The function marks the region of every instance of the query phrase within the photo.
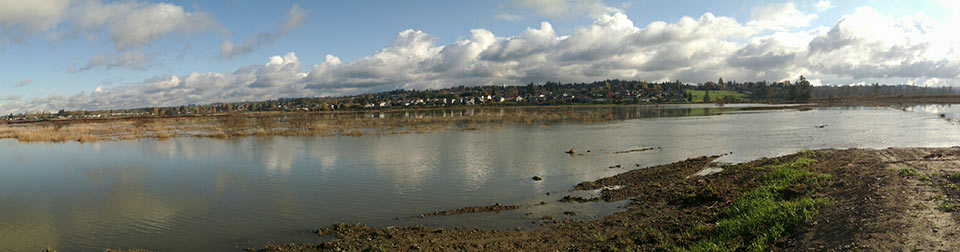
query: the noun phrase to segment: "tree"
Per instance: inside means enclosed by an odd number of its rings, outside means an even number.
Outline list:
[[[810,83],[805,77],[801,75],[796,83],[796,87],[795,100],[798,102],[805,102],[809,101],[812,95],[812,88]]]
[[[705,93],[703,97],[703,102],[705,103],[709,103],[710,101],[710,99],[709,90],[705,90]]]

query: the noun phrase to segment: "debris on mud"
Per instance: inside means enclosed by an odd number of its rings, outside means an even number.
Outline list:
[[[419,217],[444,216],[478,213],[487,212],[497,212],[509,210],[514,210],[522,208],[518,205],[504,205],[498,203],[488,206],[478,206],[466,207],[457,209],[447,210],[437,212],[427,213],[411,217]]]
[[[636,152],[641,152],[648,151],[656,149],[661,149],[661,147],[651,147],[649,148],[643,148],[635,149],[620,151],[613,152],[613,154],[622,154]]]
[[[591,198],[585,198],[578,196],[577,196],[568,195],[563,197],[560,201],[561,202],[567,203],[574,202],[582,203],[589,202],[596,202],[600,200],[600,198],[595,198],[597,197]]]

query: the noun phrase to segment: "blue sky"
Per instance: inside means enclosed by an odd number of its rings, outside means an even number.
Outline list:
[[[404,88],[435,88],[458,85],[515,84],[553,80],[568,82],[614,78],[700,82],[722,77],[744,81],[793,79],[803,73],[822,84],[851,84],[867,82],[906,83],[921,85],[957,85],[958,61],[947,57],[958,55],[956,37],[945,31],[956,28],[957,5],[948,1],[608,1],[593,0],[433,1],[150,1],[61,0],[33,1],[0,0],[0,112],[66,109],[88,109],[249,100],[294,96],[341,95]],[[546,34],[539,42],[523,35],[531,29]],[[226,52],[224,44],[242,45],[252,45],[245,50]],[[848,43],[851,36],[868,42],[855,45]],[[669,42],[658,41],[652,34],[673,39]],[[818,45],[835,45],[828,50],[813,49]],[[649,25],[661,21],[665,28]],[[161,13],[173,18],[156,19]],[[871,19],[890,19],[872,24]],[[883,56],[906,50],[902,55]],[[684,16],[691,22],[682,27]]]

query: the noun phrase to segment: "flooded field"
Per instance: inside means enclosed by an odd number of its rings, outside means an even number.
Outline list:
[[[339,222],[385,226],[414,225],[506,229],[539,227],[530,219],[550,214],[563,218],[595,218],[617,211],[620,203],[558,203],[578,183],[652,165],[665,164],[697,156],[730,153],[718,161],[739,162],[787,154],[804,149],[839,148],[938,147],[960,144],[960,126],[943,118],[952,118],[950,106],[919,106],[900,109],[877,107],[839,107],[806,109],[782,108],[758,110],[748,106],[677,105],[618,108],[612,112],[615,121],[599,123],[554,123],[542,125],[508,124],[498,127],[482,127],[476,130],[356,137],[253,137],[229,139],[174,138],[162,141],[151,139],[86,143],[20,143],[13,139],[0,140],[0,251],[36,251],[48,246],[71,251],[100,251],[106,248],[139,248],[164,251],[195,250],[227,250],[257,246],[272,242],[317,241],[309,230]],[[476,205],[497,204],[523,206],[517,210],[441,217],[409,218],[420,214]],[[563,153],[573,147],[577,152],[573,155]],[[573,217],[562,214],[567,211],[578,213]]]

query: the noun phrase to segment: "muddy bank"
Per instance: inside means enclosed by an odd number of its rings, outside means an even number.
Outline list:
[[[737,164],[719,165],[713,162],[718,156],[701,157],[670,164],[639,169],[602,179],[580,183],[574,190],[600,190],[600,197],[583,200],[630,201],[625,210],[598,220],[582,221],[558,218],[557,223],[543,229],[520,231],[445,229],[418,226],[377,228],[363,225],[339,224],[320,229],[317,243],[272,245],[250,250],[271,251],[355,251],[368,250],[435,251],[460,250],[537,251],[556,250],[571,251],[624,250],[643,251],[676,250],[706,251],[719,249],[792,251],[803,250],[845,250],[884,251],[923,250],[944,251],[959,247],[960,197],[960,148],[912,148],[875,150],[819,150]],[[707,167],[721,167],[722,171],[704,176],[692,175]]]
[[[521,209],[519,205],[503,205],[499,203],[495,203],[497,204],[486,206],[475,206],[441,211],[421,214],[416,216],[411,216],[407,218],[419,217],[419,218],[435,216],[446,216],[466,214],[476,213],[491,212],[496,212]]]

